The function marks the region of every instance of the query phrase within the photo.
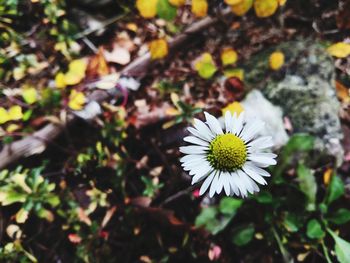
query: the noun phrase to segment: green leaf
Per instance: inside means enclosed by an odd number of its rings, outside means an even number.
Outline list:
[[[300,221],[298,217],[296,215],[288,213],[285,217],[283,223],[284,227],[286,228],[288,232],[297,232],[299,229],[300,225]]]
[[[299,186],[301,191],[306,195],[307,199],[307,203],[306,210],[309,211],[314,211],[315,209],[315,204],[317,188],[317,184],[314,176],[311,170],[304,165],[303,164],[299,164],[297,169],[297,173],[299,181]]]
[[[203,208],[201,212],[197,217],[195,221],[195,225],[198,226],[204,226],[210,221],[215,220],[216,215],[218,211],[217,210],[215,207],[209,207],[207,208]]]
[[[340,263],[349,263],[350,261],[350,243],[345,240],[341,238],[334,232],[329,229],[328,230],[328,231],[331,235],[333,238],[335,242],[335,251],[337,258]]]
[[[271,193],[264,191],[255,196],[256,201],[263,204],[271,204],[273,202],[273,198]]]
[[[326,200],[327,204],[331,204],[332,202],[336,200],[343,195],[345,191],[343,181],[337,176],[335,174],[332,178],[330,183],[328,187],[328,192]]]
[[[307,225],[307,231],[306,233],[309,238],[314,239],[322,239],[325,235],[324,229],[323,231],[321,224],[315,219],[313,219],[309,221]]]
[[[254,226],[252,225],[248,225],[246,226],[242,226],[238,228],[234,231],[234,234],[232,240],[233,243],[238,246],[243,246],[247,244],[252,240],[255,230]]]
[[[229,197],[225,197],[220,201],[219,210],[221,213],[231,215],[236,212],[243,202],[243,200]]]
[[[177,13],[177,8],[171,5],[168,1],[169,0],[158,0],[157,9],[157,13],[160,18],[164,19],[169,21],[174,19],[176,17]]]
[[[198,73],[202,78],[207,79],[211,78],[217,70],[216,66],[214,64],[208,63],[204,63],[200,69],[199,69]]]
[[[339,225],[344,224],[350,221],[350,210],[344,208],[340,208],[334,213],[332,213],[332,215],[328,220],[335,224]]]

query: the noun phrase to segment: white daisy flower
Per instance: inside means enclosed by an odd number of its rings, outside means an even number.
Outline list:
[[[236,114],[232,115],[228,110],[224,117],[225,125],[225,132],[222,128],[218,119],[206,112],[204,113],[206,118],[206,124],[198,119],[194,119],[194,127],[187,128],[192,135],[184,138],[185,141],[194,145],[180,147],[180,152],[187,154],[180,159],[183,167],[192,177],[192,185],[204,180],[199,193],[202,196],[209,188],[209,196],[212,197],[215,193],[220,194],[223,189],[227,196],[234,195],[244,197],[259,191],[258,183],[263,185],[267,184],[264,178],[271,176],[268,172],[261,169],[276,164],[276,154],[265,152],[266,149],[273,146],[272,137],[258,137],[258,133],[263,127],[265,123],[257,119],[249,121],[244,120],[244,111],[237,118]]]

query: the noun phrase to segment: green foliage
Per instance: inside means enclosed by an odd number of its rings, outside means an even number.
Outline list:
[[[313,219],[309,221],[307,225],[307,231],[306,233],[309,238],[314,239],[320,239],[324,237],[325,236],[325,232],[322,228],[321,224],[315,219]]]
[[[243,201],[241,200],[228,197],[223,197],[218,206],[202,208],[201,213],[197,217],[195,221],[195,226],[202,226],[214,235],[217,234],[225,228],[235,216],[238,210],[243,203]]]
[[[342,181],[338,176],[334,175],[331,180],[330,185],[329,185],[326,199],[326,203],[329,204],[330,204],[339,198],[343,195],[345,191],[344,187],[344,183]]]
[[[253,225],[248,225],[244,226],[241,226],[235,229],[234,228],[234,232],[232,240],[233,243],[238,246],[243,246],[249,243],[252,239],[254,235],[255,229]]]
[[[157,6],[157,12],[159,17],[169,21],[173,20],[176,16],[177,12],[177,8],[171,5],[168,1],[169,0],[159,0]]]
[[[28,169],[24,170],[19,166],[15,171],[10,172],[7,170],[3,170],[0,174],[0,202],[2,206],[7,206],[16,203],[21,203],[21,207],[16,216],[17,222],[25,222],[28,213],[32,211],[38,216],[50,220],[51,212],[45,207],[56,207],[60,201],[57,195],[53,193],[56,184],[50,182],[41,175],[41,173],[44,167],[40,167],[29,170]]]
[[[309,211],[314,211],[315,209],[316,196],[317,188],[317,184],[314,175],[313,175],[311,170],[304,165],[300,163],[297,169],[297,173],[299,182],[300,189],[307,197],[307,204],[306,209]]]
[[[350,262],[350,243],[339,237],[336,233],[331,230],[328,230],[328,231],[333,238],[335,242],[335,250],[337,258],[340,263],[346,263]]]

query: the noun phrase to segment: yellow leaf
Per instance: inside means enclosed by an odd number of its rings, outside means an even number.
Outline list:
[[[255,0],[254,4],[254,8],[257,16],[262,18],[264,17],[268,17],[274,14],[276,11],[278,7],[278,0]]]
[[[339,43],[334,44],[327,48],[327,52],[331,55],[338,58],[344,58],[350,55],[350,44],[342,42],[337,42]]]
[[[22,119],[23,116],[22,109],[20,106],[16,105],[11,107],[10,108],[8,111],[9,120],[18,120]]]
[[[19,223],[23,223],[27,220],[29,212],[22,208],[16,213],[15,219],[16,217],[16,222]]]
[[[223,117],[228,110],[233,116],[234,114],[235,112],[239,117],[240,113],[244,111],[243,106],[238,102],[232,102],[222,109],[222,111]]]
[[[231,9],[234,14],[238,16],[242,16],[246,14],[249,11],[253,4],[253,0],[241,0],[243,1],[239,3],[231,6]]]
[[[224,2],[228,5],[234,5],[239,4],[244,1],[242,0],[225,0]]]
[[[169,0],[169,3],[175,6],[180,7],[178,6],[183,6],[184,5],[186,0]]]
[[[136,23],[127,23],[126,26],[127,29],[134,32],[137,32],[138,27]]]
[[[75,91],[77,90],[72,90],[70,94],[69,99],[68,105],[71,109],[76,110],[81,110],[83,107],[86,101],[86,99],[85,95],[81,92]]]
[[[67,85],[75,85],[81,82],[84,77],[85,77],[85,73],[87,66],[87,64],[85,60],[83,59],[76,59],[78,60],[73,60],[69,65],[68,71],[64,76],[64,83]]]
[[[167,42],[163,39],[157,39],[159,40],[154,40],[149,44],[149,48],[152,60],[153,59],[161,59],[165,57],[168,53],[168,46]]]
[[[222,63],[225,67],[227,65],[234,64],[237,60],[238,56],[236,51],[231,48],[226,48],[222,51],[221,56]]]
[[[6,129],[7,132],[10,133],[14,132],[15,131],[20,129],[20,125],[16,124],[9,124]]]
[[[286,4],[287,0],[278,0],[279,6],[284,6]]]
[[[25,75],[25,68],[21,67],[16,67],[15,69],[14,67],[13,73],[13,77],[15,80],[19,80],[23,78]]]
[[[38,94],[35,88],[33,87],[22,88],[22,96],[25,102],[29,104],[32,104],[36,102],[37,100]]]
[[[65,79],[65,75],[61,72],[59,72],[55,77],[55,85],[56,87],[61,89],[66,87]]]
[[[136,8],[137,8],[141,16],[145,18],[152,18],[156,16],[157,10],[157,6],[158,0],[137,0],[136,4]]]
[[[332,177],[333,171],[331,168],[326,168],[328,169],[324,172],[323,177],[324,184],[327,186],[329,183]]]
[[[0,107],[0,124],[6,123],[6,122],[10,120],[9,117],[9,115],[6,109],[2,107]]]
[[[191,12],[196,16],[198,17],[202,17],[207,15],[208,8],[208,4],[206,0],[192,0]]]
[[[272,70],[279,70],[284,64],[284,62],[285,58],[283,53],[278,51],[276,51],[271,54],[269,58],[269,65]]]
[[[228,78],[235,77],[242,81],[244,80],[244,70],[242,69],[237,68],[235,69],[227,69],[224,71],[224,75]]]
[[[203,78],[208,79],[212,77],[217,70],[216,66],[212,57],[211,54],[206,52],[207,53],[203,53],[199,59],[194,63],[194,67],[198,72],[199,75]]]

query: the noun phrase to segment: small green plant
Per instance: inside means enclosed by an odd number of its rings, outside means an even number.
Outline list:
[[[60,201],[57,195],[53,192],[55,188],[55,184],[50,182],[41,175],[41,173],[44,168],[43,166],[29,170],[19,167],[15,170],[11,172],[4,170],[0,174],[0,204],[3,206],[7,206],[15,203],[19,203],[22,205],[16,214],[16,220],[19,224],[25,222],[30,212],[34,213],[40,217],[52,221],[53,219],[53,214],[48,209],[48,207],[56,207]]]

